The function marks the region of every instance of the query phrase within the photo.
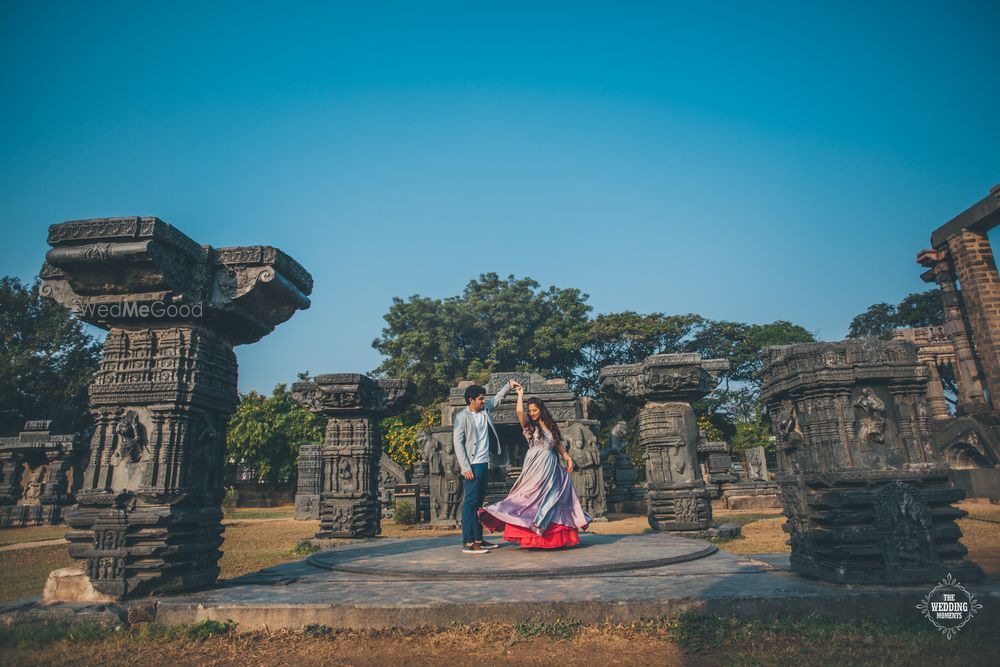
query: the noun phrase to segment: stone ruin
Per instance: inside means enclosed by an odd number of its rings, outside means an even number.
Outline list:
[[[780,486],[794,572],[839,583],[903,583],[936,582],[949,573],[962,581],[982,579],[983,573],[977,566],[962,559],[967,549],[958,541],[962,533],[954,521],[967,513],[952,506],[966,495],[949,482],[948,469],[930,443],[926,389],[928,370],[917,358],[914,347],[906,343],[851,339],[841,343],[810,343],[766,349],[761,393],[777,442]]]
[[[238,403],[236,345],[256,342],[300,309],[308,308],[313,278],[296,262],[276,248],[261,246],[217,248],[197,244],[172,226],[152,216],[71,221],[49,227],[49,250],[40,274],[42,294],[71,309],[80,319],[107,330],[102,359],[88,391],[95,426],[76,506],[66,512],[70,556],[84,564],[87,576],[96,591],[114,598],[166,593],[215,583],[219,572],[226,423]]]
[[[625,440],[628,425],[621,420],[612,427],[608,444],[599,452],[604,462],[603,469],[608,511],[623,514],[646,514],[646,492],[638,482],[638,473],[626,450],[627,444]]]
[[[293,397],[309,410],[326,418],[325,436],[319,452],[319,465],[317,469],[315,449],[309,449],[310,465],[309,497],[316,497],[314,491],[319,488],[318,506],[320,525],[316,538],[363,538],[376,536],[380,531],[382,513],[379,493],[380,461],[383,456],[379,423],[381,419],[406,405],[413,395],[415,387],[410,380],[376,380],[362,374],[351,373],[321,374],[310,381],[293,383],[292,390]],[[303,497],[301,504],[309,502]]]
[[[83,434],[57,435],[50,432],[51,422],[46,420],[27,421],[19,436],[0,438],[0,527],[15,527],[33,525],[56,525],[62,523],[66,509],[75,502],[75,494],[82,482],[82,473],[89,447],[87,439]]]
[[[1000,279],[988,233],[1000,224],[1000,184],[991,189],[990,194],[932,233],[931,248],[918,253],[917,262],[928,269],[921,277],[924,281],[936,284],[942,292],[945,320],[943,327],[897,332],[896,336],[916,343],[933,379],[928,386],[933,422],[933,445],[953,467],[952,478],[972,495],[1000,498],[1000,412],[996,402],[1000,389]],[[947,364],[953,370],[957,387],[955,417],[948,415],[938,375],[938,367]]]
[[[525,399],[535,397],[543,401],[560,428],[567,451],[574,461],[573,484],[584,508],[593,518],[603,518],[607,510],[607,502],[602,459],[596,436],[598,421],[589,419],[586,409],[586,401],[578,399],[564,379],[546,379],[536,373],[505,372],[491,374],[485,386],[488,397],[494,395],[512,378],[524,386]],[[520,472],[528,446],[516,415],[516,393],[510,392],[492,412],[492,417],[501,441],[501,454],[491,462],[486,504],[501,500],[508,494]],[[452,447],[451,426],[454,416],[466,407],[464,391],[473,382],[463,381],[450,391],[447,403],[442,405],[442,428],[435,430],[432,438],[446,443],[445,450]],[[436,496],[432,486],[430,496],[432,505],[441,498]]]
[[[442,527],[455,527],[461,524],[461,505],[463,497],[463,479],[457,458],[454,453],[452,427],[436,427],[424,435],[425,448],[423,458],[427,470],[426,495],[428,496],[429,522],[434,525]]]
[[[646,483],[649,524],[655,530],[684,531],[705,531],[712,525],[712,511],[709,493],[697,462],[699,431],[691,403],[710,393],[716,386],[718,373],[729,366],[722,360],[702,360],[699,354],[665,354],[651,356],[637,364],[608,366],[601,369],[600,378],[603,389],[644,402],[638,416],[639,439],[646,468]]]

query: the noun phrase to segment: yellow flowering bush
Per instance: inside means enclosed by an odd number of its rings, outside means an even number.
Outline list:
[[[423,430],[427,430],[440,424],[440,416],[436,408],[431,407],[423,410],[419,422],[407,425],[401,417],[388,417],[381,422],[382,436],[382,445],[385,452],[392,460],[401,466],[408,472],[412,471],[413,465],[423,457],[422,443],[417,440],[418,433]]]

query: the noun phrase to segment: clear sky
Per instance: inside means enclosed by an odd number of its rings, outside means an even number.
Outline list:
[[[850,319],[869,305],[925,289],[914,260],[934,229],[984,196],[1000,179],[999,3],[995,0],[939,2],[525,3],[82,2],[4,1],[0,12],[0,271],[30,280],[42,265],[47,225],[70,219],[125,215],[158,215],[202,244],[277,246],[299,260],[315,277],[313,304],[259,343],[238,348],[242,391],[294,379],[297,372],[369,371],[381,361],[371,344],[394,295],[454,296],[478,273],[493,271],[586,291],[596,312],[696,312],[711,318],[756,322],[789,319],[832,341],[844,337]]]

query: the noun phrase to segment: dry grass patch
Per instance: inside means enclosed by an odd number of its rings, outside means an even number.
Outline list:
[[[776,517],[748,523],[741,527],[741,537],[729,540],[717,540],[716,544],[721,550],[740,555],[745,555],[771,553],[790,553],[790,548],[786,543],[788,537],[781,528],[785,522],[784,517]]]
[[[68,567],[74,563],[69,556],[65,545],[29,548],[0,552],[0,601],[6,602],[34,596],[40,596],[48,575],[52,570]]]
[[[689,614],[619,625],[583,626],[569,618],[548,622],[530,618],[515,625],[458,625],[439,630],[356,632],[336,632],[322,626],[311,626],[303,632],[284,631],[240,633],[221,623],[176,627],[149,625],[122,632],[89,632],[54,628],[26,629],[22,637],[0,628],[0,646],[8,664],[83,665],[99,664],[107,666],[148,664],[148,655],[155,655],[157,664],[182,665],[472,665],[637,665],[878,664],[893,665],[930,664],[994,665],[1000,661],[1000,646],[989,640],[996,634],[996,620],[974,624],[948,642],[918,616],[886,622],[855,621],[839,623],[806,618],[744,621]]]
[[[4,546],[14,544],[28,542],[63,538],[67,530],[66,525],[58,525],[54,526],[36,526],[0,529],[0,546]]]
[[[299,541],[313,537],[319,526],[319,521],[279,520],[281,521],[252,522],[242,523],[238,521],[226,525],[222,547],[223,555],[220,562],[220,579],[229,579],[287,562],[301,559],[293,551]]]

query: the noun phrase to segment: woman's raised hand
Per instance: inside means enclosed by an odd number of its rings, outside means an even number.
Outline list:
[[[523,386],[519,383],[513,380],[511,380],[511,387],[519,394],[523,394],[524,388],[523,390]]]

